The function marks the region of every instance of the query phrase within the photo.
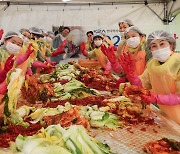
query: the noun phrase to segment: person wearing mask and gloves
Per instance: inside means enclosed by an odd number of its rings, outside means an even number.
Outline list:
[[[52,44],[54,37],[55,37],[53,32],[49,31],[47,31],[46,42],[50,44]]]
[[[24,43],[22,44],[28,45],[31,38],[31,34],[29,30],[24,28],[23,28],[18,31],[21,33],[22,37]]]
[[[43,38],[42,32],[39,28],[35,27],[31,27],[29,30],[31,34],[31,39],[34,40],[40,40],[38,39]]]
[[[39,28],[35,27],[31,27],[29,30],[31,34],[31,38],[30,43],[31,43],[35,46],[37,46],[37,52],[36,50],[37,54],[37,60],[41,62],[45,62],[46,60],[46,47],[44,41],[41,40],[42,36],[43,38],[42,32]]]
[[[4,66],[5,61],[12,55],[14,55],[16,60],[15,61],[17,65],[19,65],[26,61],[30,55],[30,54],[34,51],[30,50],[30,46],[33,46],[31,45],[30,44],[25,53],[20,53],[21,50],[23,45],[23,41],[22,39],[17,33],[13,32],[9,32],[5,35],[4,40],[4,44],[0,50],[1,50],[0,53],[0,68],[1,70]]]
[[[140,75],[144,72],[146,64],[147,60],[148,62],[147,56],[149,52],[150,51],[146,51],[146,45],[145,34],[140,31],[137,27],[132,26],[125,31],[125,35],[126,43],[124,44],[121,52],[124,53],[131,53],[135,62],[136,68],[136,72],[139,76]],[[102,50],[108,58],[111,63],[112,68],[115,73],[122,73],[123,71],[121,66],[118,60],[120,58],[117,58],[113,50],[111,48],[110,50],[103,47]],[[123,73],[122,76],[124,76]]]
[[[173,36],[166,32],[161,30],[152,33],[148,36],[147,41],[147,45],[151,52],[153,57],[151,61],[148,62],[146,69],[143,74],[138,77],[137,73],[135,71],[135,67],[133,59],[131,54],[127,55],[125,54],[121,56],[120,61],[123,68],[130,83],[137,86],[141,86],[149,90],[151,90],[149,95],[140,95],[142,102],[147,103],[157,103],[161,110],[169,117],[179,124],[180,124],[180,68],[180,53],[174,53],[176,46],[176,41]]]
[[[14,58],[13,60],[14,55],[11,55],[6,61],[4,65],[4,67],[1,71],[0,69],[0,100],[4,97],[4,95],[7,91],[7,84],[5,80],[8,73],[12,68],[14,64]],[[4,109],[4,101],[3,103],[0,101],[0,117],[2,116]]]
[[[46,46],[44,41],[40,39],[43,37],[42,32],[39,28],[35,27],[31,27],[29,30],[31,34],[31,38],[30,43],[32,43],[33,46],[36,47],[35,53],[34,57],[31,58],[33,59],[32,66],[35,68],[40,68],[38,69],[45,68],[48,66],[45,64],[46,60]],[[37,69],[33,69],[34,71]]]
[[[127,19],[125,19],[123,20],[118,23],[120,35],[121,35],[121,40],[117,48],[117,52],[115,54],[117,58],[120,56],[122,49],[123,45],[126,43],[124,35],[126,29],[132,26],[134,26],[131,20]],[[112,69],[111,63],[109,61],[106,66],[106,68],[104,74],[106,75],[110,73]]]
[[[16,55],[16,53],[17,55],[23,45],[23,41],[21,37],[19,37],[17,33],[13,32],[8,32],[4,37],[4,45],[1,46],[0,51],[0,68],[1,70],[4,66],[4,64],[8,57],[12,54]]]
[[[32,45],[29,45],[29,46],[26,52],[24,53],[19,53],[19,52],[22,48],[23,44],[23,40],[17,33],[13,32],[9,32],[5,35],[4,40],[4,44],[5,45],[1,46],[0,51],[0,68],[1,70],[4,66],[4,64],[8,57],[13,54],[14,56],[15,54],[16,64],[19,65],[23,63],[28,59],[30,55],[33,51],[34,50],[30,50],[30,49]],[[40,67],[40,63],[41,62],[37,61],[33,63],[33,66],[36,67]],[[43,63],[42,62],[42,67],[46,67],[47,69],[47,66]],[[29,74],[32,74],[30,69],[28,69]]]
[[[6,83],[2,83],[5,81],[7,74],[12,68],[14,63],[14,58],[13,60],[14,55],[12,53],[12,56],[10,52],[9,54],[8,52],[5,48],[5,47],[4,45],[4,49],[0,48],[1,52],[0,50],[0,95],[4,94],[6,92],[7,88],[7,84]],[[5,41],[6,39],[6,44],[7,46],[7,42],[8,38],[15,37],[17,36],[17,33],[13,32],[9,32],[9,36],[7,33],[4,39]],[[1,41],[4,32],[3,29],[0,29],[0,39]],[[16,39],[19,39],[17,38],[13,38],[14,41],[10,40],[13,42],[15,42]]]
[[[103,45],[103,35],[101,33],[98,33],[94,34],[93,40],[95,47],[95,49],[91,50],[93,51],[87,52],[85,49],[85,43],[83,42],[81,43],[80,48],[81,51],[83,55],[91,59],[93,59],[97,60],[104,69],[106,68],[107,60],[106,56],[104,54],[101,50],[101,46]]]
[[[35,27],[30,28],[29,30],[31,34],[31,39],[30,43],[34,44],[32,45],[37,47],[36,50],[37,53],[36,54],[37,61],[34,62],[32,66],[38,68],[48,68],[48,65],[51,66],[50,62],[48,61],[47,57],[51,56],[51,45],[49,50],[49,48],[47,48],[46,42],[41,39],[43,37],[42,32],[39,28]]]
[[[119,31],[121,36],[121,40],[117,48],[117,57],[119,57],[121,53],[123,45],[126,43],[125,34],[126,29],[127,29],[132,26],[134,26],[134,25],[131,20],[127,19],[125,19],[123,20],[118,23],[119,27]]]
[[[23,40],[19,37],[17,33],[13,32],[9,32],[5,35],[4,40],[4,44],[3,48],[0,49],[0,60],[1,64],[0,73],[0,98],[2,98],[7,91],[7,89],[8,83],[6,79],[8,74],[12,68],[21,68],[23,63],[28,59],[30,55],[34,50],[30,49],[31,47],[31,45],[29,45],[28,50],[27,48],[26,52],[22,52],[22,50]],[[0,116],[3,112],[4,104],[4,101],[3,104],[0,100]],[[25,73],[27,73],[27,69],[24,69]]]
[[[32,66],[35,68],[39,68],[36,71],[36,72],[40,72],[43,67],[44,70],[51,71],[52,71],[52,67],[57,63],[49,61],[48,57],[49,58],[50,57],[52,58],[64,53],[65,53],[64,48],[67,42],[65,41],[63,41],[57,49],[52,48],[52,47],[49,43],[47,46],[47,42],[46,42],[39,38],[41,38],[43,37],[42,32],[39,28],[35,27],[31,27],[33,28],[30,28],[31,35],[31,39],[30,44],[31,42],[33,46],[38,47],[34,50],[37,52],[36,55],[36,60],[34,56]],[[35,71],[35,69],[33,70]]]
[[[13,32],[9,32],[5,35],[4,40],[4,44],[3,48],[0,49],[0,80],[1,86],[0,84],[1,89],[0,94],[3,94],[7,89],[7,84],[8,83],[4,82],[6,78],[7,74],[12,68],[15,62],[16,67],[18,65],[20,65],[25,62],[33,51],[29,49],[30,47],[28,49],[25,53],[20,53],[21,49],[22,49],[23,41],[18,35],[17,33]]]

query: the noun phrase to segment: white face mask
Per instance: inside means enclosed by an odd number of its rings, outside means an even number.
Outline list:
[[[23,41],[25,44],[29,44],[29,42],[30,40],[26,37],[25,36]]]
[[[124,37],[125,32],[120,32],[121,37]]]
[[[46,37],[40,37],[39,40],[44,41],[46,41]],[[34,39],[37,40],[37,38]]]
[[[140,37],[134,37],[127,39],[126,42],[128,46],[132,48],[136,48],[140,43]]]
[[[102,42],[102,40],[97,40],[95,42],[94,40],[94,44],[98,47],[101,46]]]
[[[52,43],[53,39],[49,37],[46,37],[46,40],[48,43]]]
[[[168,47],[156,50],[152,51],[152,54],[153,58],[161,62],[164,62],[170,57],[171,53],[170,47],[168,45]]]
[[[21,34],[17,35],[22,39],[26,38],[25,37],[25,36]]]
[[[29,44],[29,39],[23,35],[21,34],[19,34],[19,36],[23,41],[23,43],[28,44]]]
[[[17,46],[17,45],[10,42],[7,42],[6,46],[5,46],[7,50],[10,54],[14,54],[18,53],[21,48],[22,47]]]

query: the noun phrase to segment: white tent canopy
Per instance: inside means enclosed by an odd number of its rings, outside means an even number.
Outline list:
[[[55,0],[51,1],[47,0],[8,0],[10,1],[4,0],[0,0],[3,2],[25,2],[32,3],[30,2],[41,3],[49,2],[56,3],[65,3],[65,2],[70,4],[71,3],[103,3],[108,2],[112,3],[110,2],[121,3],[144,3],[146,1],[149,3],[161,3],[173,1],[174,0],[97,0],[99,1],[95,0]]]
[[[105,29],[111,31],[112,38],[116,35],[118,35],[118,32],[113,30],[118,30],[118,22],[126,18],[130,19],[139,28],[148,35],[151,32],[155,30],[163,29],[175,35],[179,46],[176,47],[180,50],[180,15],[177,10],[180,8],[180,0],[115,0],[72,0],[66,2],[62,0],[26,0],[12,0],[8,1],[0,0],[0,28],[4,28],[5,32],[10,30],[17,31],[21,28],[29,28],[35,26],[41,28],[45,30],[51,30],[53,25],[60,26],[60,25],[71,26],[80,26],[85,27],[85,31],[93,29]],[[177,12],[172,17],[171,14],[175,11]]]

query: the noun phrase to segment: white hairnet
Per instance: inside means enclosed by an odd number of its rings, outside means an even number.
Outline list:
[[[42,33],[46,33],[47,35],[47,31],[43,30],[45,29],[40,29]]]
[[[101,37],[103,40],[103,35],[100,31],[100,33],[94,33],[93,39],[98,38],[96,37]]]
[[[40,29],[36,27],[33,27],[29,29],[30,33],[37,34],[38,35],[42,35],[42,30],[40,30]]]
[[[16,32],[10,31],[5,35],[4,39],[6,39],[10,38],[14,36],[21,38]]]
[[[51,35],[50,34],[54,35],[55,34],[51,31],[47,31],[47,35]]]
[[[137,27],[133,26],[130,27],[126,29],[124,34],[126,38],[126,34],[129,32],[134,31],[138,33],[142,36],[146,36],[143,32],[142,34],[142,30],[141,32]]]
[[[130,27],[133,26],[134,26],[134,25],[131,20],[127,19],[125,19],[123,20],[118,23],[119,27],[121,23],[127,23]]]
[[[28,29],[22,28],[18,31],[22,34],[24,32],[29,32],[30,34],[30,31]]]
[[[147,45],[149,49],[150,44],[154,41],[158,39],[163,40],[167,40],[171,45],[172,43],[173,50],[175,50],[176,46],[176,41],[173,36],[169,33],[162,30],[157,30],[159,31],[155,31],[150,34],[147,39]]]

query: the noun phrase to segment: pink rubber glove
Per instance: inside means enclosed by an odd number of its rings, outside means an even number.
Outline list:
[[[83,55],[87,57],[88,55],[88,53],[85,48],[85,42],[82,42],[80,45],[80,51],[81,51]]]
[[[48,70],[49,66],[48,65],[44,63],[39,61],[35,61],[32,65],[33,67],[40,68],[47,68]]]
[[[106,55],[109,60],[111,64],[112,69],[117,73],[121,73],[122,71],[121,65],[120,64],[116,59],[116,57],[114,51],[114,47],[111,47],[107,48],[106,46],[102,45],[101,47],[101,51]]]
[[[142,88],[142,84],[140,79],[137,75],[135,71],[135,63],[133,59],[131,54],[130,53],[126,54],[125,53],[121,55],[119,61],[125,73],[127,78],[132,85],[141,86]]]
[[[34,49],[31,49],[32,45],[32,43],[30,43],[27,49],[25,54],[24,55],[20,55],[16,58],[16,62],[18,66],[19,65],[23,63],[28,59],[32,52],[34,52]]]
[[[125,77],[121,77],[121,79],[120,77],[116,83],[116,85],[118,88],[121,83],[125,83],[127,80],[127,78]]]
[[[9,86],[5,83],[1,83],[0,86],[0,94],[3,95],[7,92],[7,86]]]
[[[13,60],[14,55],[12,55],[6,60],[4,68],[1,72],[0,70],[0,83],[2,83],[6,78],[7,73],[12,69],[14,62],[14,58]]]
[[[111,63],[109,61],[106,65],[106,67],[104,73],[106,75],[108,75],[110,73],[111,67]]]
[[[33,74],[32,70],[30,69],[32,68],[27,68],[26,74],[30,76],[34,75]]]
[[[54,57],[59,55],[66,52],[63,50],[67,43],[67,41],[65,39],[61,44],[56,50],[56,51],[53,52],[51,56],[52,56]]]
[[[1,41],[4,31],[3,29],[0,29],[0,39]]]
[[[180,104],[180,94],[171,94],[163,95],[159,94],[157,95],[151,92],[150,91],[150,96],[142,95],[140,95],[142,102],[147,103],[155,103],[163,105],[176,105]]]

